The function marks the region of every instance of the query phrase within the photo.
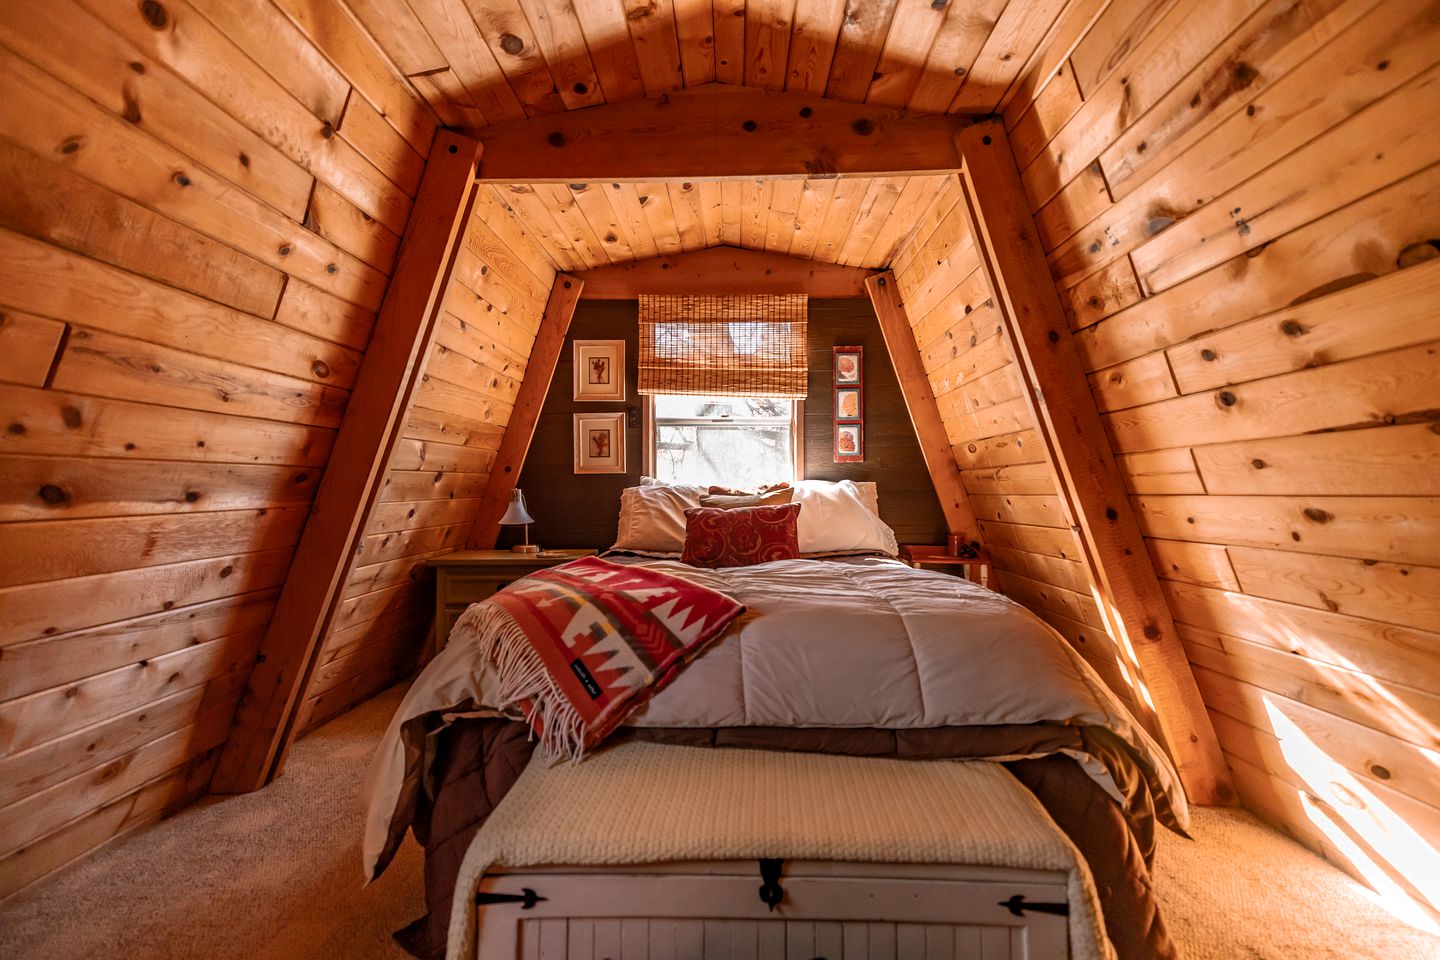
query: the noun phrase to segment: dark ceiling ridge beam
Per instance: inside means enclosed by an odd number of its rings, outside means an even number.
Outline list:
[[[960,166],[954,138],[972,119],[964,116],[921,113],[891,107],[843,102],[809,95],[714,83],[677,91],[655,98],[625,101],[483,128],[475,133],[485,149],[477,177],[486,182],[654,181],[686,177],[695,179],[909,175],[952,172]]]

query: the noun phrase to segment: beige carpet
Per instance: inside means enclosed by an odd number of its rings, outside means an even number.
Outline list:
[[[257,794],[204,802],[151,829],[129,836],[0,905],[0,956],[9,960],[264,960],[405,958],[388,934],[420,914],[420,852],[411,844],[402,851],[385,876],[370,888],[360,888],[358,788],[372,746],[399,700],[399,689],[384,694],[316,731],[294,748],[284,778]],[[1166,836],[1160,850],[1157,884],[1170,923],[1189,960],[1440,960],[1440,940],[1405,927],[1374,903],[1362,886],[1242,812],[1200,810],[1195,822],[1196,843]]]

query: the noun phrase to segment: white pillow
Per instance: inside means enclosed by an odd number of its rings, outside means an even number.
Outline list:
[[[821,481],[798,481],[792,501],[802,506],[796,524],[801,553],[831,553],[872,551],[894,556],[898,554],[898,545],[894,532],[878,517],[874,484],[864,484],[870,487],[868,498],[860,485],[848,480],[833,482]]]
[[[612,549],[625,551],[679,555],[683,552],[686,528],[685,509],[700,506],[699,498],[706,488],[658,483],[647,484],[643,484],[622,490],[616,542]]]

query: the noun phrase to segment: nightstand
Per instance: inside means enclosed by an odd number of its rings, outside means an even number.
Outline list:
[[[918,569],[927,569],[950,573],[988,587],[990,561],[984,550],[977,550],[977,557],[965,558],[950,556],[943,545],[901,545],[900,559]]]
[[[428,565],[436,569],[436,628],[434,650],[442,648],[455,622],[470,605],[488,598],[506,585],[531,573],[581,557],[596,554],[596,550],[572,550],[550,551],[564,556],[545,556],[517,553],[507,550],[464,550],[429,559]]]

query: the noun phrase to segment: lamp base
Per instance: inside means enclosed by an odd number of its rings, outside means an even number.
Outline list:
[[[517,544],[511,547],[512,552],[523,554],[534,554],[539,553],[541,548],[537,545],[533,544]]]

